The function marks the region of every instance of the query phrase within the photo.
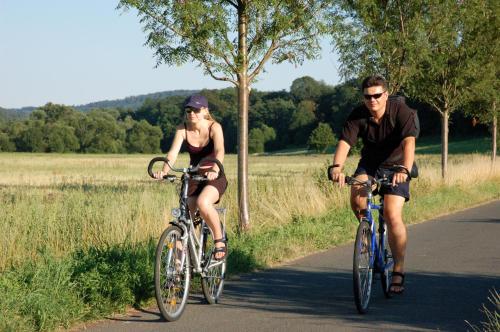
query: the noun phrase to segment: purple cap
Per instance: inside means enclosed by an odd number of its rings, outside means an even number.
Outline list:
[[[184,107],[190,107],[198,109],[203,108],[201,107],[208,108],[208,103],[207,98],[201,95],[192,95],[186,99]]]

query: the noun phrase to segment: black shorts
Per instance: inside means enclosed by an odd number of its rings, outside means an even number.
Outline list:
[[[379,190],[378,194],[382,195],[382,196],[387,194],[392,195],[400,196],[405,198],[405,201],[409,201],[410,198],[409,181],[408,179],[406,182],[397,184],[394,187],[390,186],[382,186]],[[373,168],[360,164],[359,163],[354,175],[355,176],[362,174],[366,174],[373,177],[377,179],[384,177],[384,175],[389,176],[394,172],[384,167]]]

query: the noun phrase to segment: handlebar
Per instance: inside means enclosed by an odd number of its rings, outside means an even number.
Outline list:
[[[412,174],[405,166],[401,165],[391,165],[393,166],[386,168],[389,170],[393,172],[393,173],[400,172],[404,172],[406,173],[408,177],[408,181],[409,181],[413,178]],[[376,182],[377,183],[381,185],[385,184],[386,181],[388,183],[392,181],[392,173],[391,176],[382,178],[375,181],[372,184]],[[350,184],[351,185],[356,183],[359,184],[363,184],[360,182],[367,182],[365,181],[360,181],[354,178],[347,176],[346,177],[346,183]],[[328,167],[327,172],[328,179],[333,182],[331,171],[333,167],[333,165]],[[350,179],[353,181],[357,181],[353,183],[348,183],[348,179]],[[379,181],[379,180],[383,180],[384,181]]]
[[[162,162],[167,163],[171,170],[177,172],[185,174],[196,174],[199,170],[201,164],[208,162],[212,162],[216,164],[219,168],[219,174],[218,178],[225,174],[224,172],[224,168],[221,162],[215,158],[207,157],[200,160],[199,164],[195,166],[191,166],[187,168],[176,168],[171,164],[169,160],[164,157],[154,157],[149,163],[147,171],[150,177],[155,178],[152,170],[153,166],[156,162]],[[163,178],[172,181],[171,175],[164,175]],[[195,180],[201,181],[206,178],[202,177],[198,178],[199,177],[193,178]]]
[[[354,185],[357,184],[366,187],[370,187],[375,184],[382,185],[391,185],[392,181],[390,178],[386,177],[381,178],[377,179],[370,179],[365,181],[361,181],[355,178],[350,176],[346,176],[345,178],[346,184],[350,185]]]

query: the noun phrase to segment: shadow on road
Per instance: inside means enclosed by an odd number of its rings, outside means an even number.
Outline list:
[[[466,223],[492,223],[494,224],[499,223],[500,225],[500,219],[496,218],[487,218],[485,219],[468,219],[456,220],[457,222]]]
[[[467,326],[465,320],[476,324],[483,318],[479,310],[482,303],[487,302],[488,291],[494,287],[500,288],[500,278],[478,275],[432,274],[420,272],[408,274],[405,282],[406,290],[403,295],[387,299],[383,295],[378,275],[374,280],[370,311],[365,315],[358,315],[353,301],[352,288],[352,271],[335,270],[305,271],[284,268],[244,276],[229,285],[225,291],[225,304],[248,309],[316,316],[325,319],[332,317],[357,324],[368,323],[373,324],[396,323],[415,328],[450,330],[465,330]]]

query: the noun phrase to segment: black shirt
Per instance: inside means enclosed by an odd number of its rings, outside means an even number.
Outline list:
[[[381,165],[403,164],[403,154],[402,141],[407,137],[411,136],[416,137],[417,133],[417,129],[415,123],[415,114],[406,104],[403,97],[390,97],[387,101],[385,112],[378,125],[374,120],[368,109],[364,104],[354,109],[349,116],[343,128],[340,139],[343,140],[351,146],[355,145],[358,137],[361,137],[363,142],[360,164],[372,168],[377,168]]]

